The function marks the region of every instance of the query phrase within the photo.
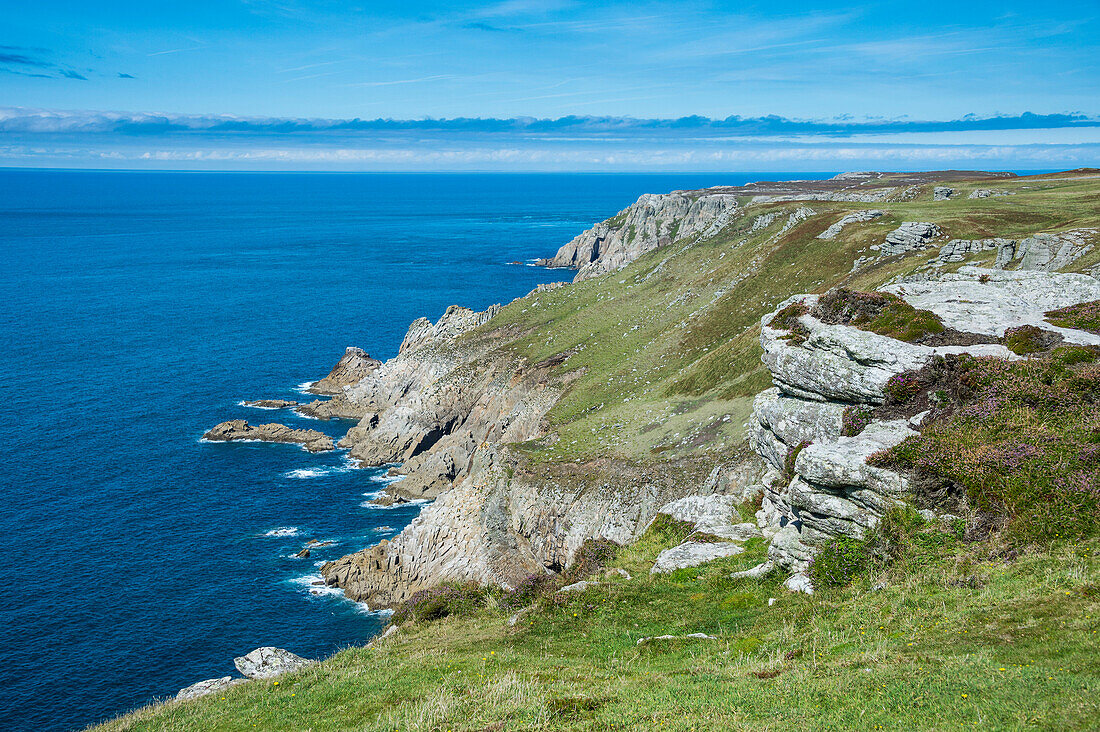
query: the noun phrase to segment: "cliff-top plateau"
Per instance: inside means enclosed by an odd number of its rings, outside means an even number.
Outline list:
[[[271,679],[208,681],[210,692],[147,707],[103,725],[103,729],[509,730],[1094,728],[1100,713],[1100,245],[1100,169],[1033,176],[978,172],[846,173],[824,181],[773,182],[646,195],[539,262],[563,270],[562,282],[478,313],[455,305],[438,318],[413,321],[395,357],[381,363],[351,345],[308,404],[269,403],[316,417],[357,420],[337,446],[363,466],[397,465],[385,502],[430,501],[401,534],[322,566],[324,581],[353,600],[395,611],[385,637]],[[220,424],[207,438],[288,441],[327,450],[314,432],[243,423]]]

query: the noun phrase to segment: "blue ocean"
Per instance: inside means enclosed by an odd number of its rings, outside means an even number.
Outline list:
[[[422,315],[435,319],[454,302],[477,309],[523,295],[540,283],[568,279],[572,274],[517,264],[550,254],[580,231],[630,204],[642,193],[771,179],[774,175],[481,175],[152,173],[0,170],[0,334],[5,433],[0,489],[0,536],[4,538],[0,583],[0,730],[76,729],[163,697],[198,680],[235,673],[232,658],[267,644],[317,658],[371,639],[386,619],[314,584],[319,563],[391,537],[416,516],[419,506],[375,507],[368,498],[385,485],[383,469],[352,470],[341,451],[314,456],[292,445],[202,443],[202,432],[222,420],[279,421],[342,435],[350,425],[242,407],[242,399],[298,398],[300,385],[324,376],[351,344],[383,359],[394,355],[409,322]],[[310,538],[335,542],[304,560],[293,556]]]

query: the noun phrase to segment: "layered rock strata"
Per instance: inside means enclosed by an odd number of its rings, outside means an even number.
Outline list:
[[[1059,233],[1039,233],[1021,240],[998,238],[975,240],[952,240],[942,247],[938,256],[932,263],[936,266],[963,261],[969,257],[986,252],[996,252],[992,267],[997,270],[1012,267],[1023,270],[1055,271],[1066,268],[1092,250],[1097,233],[1095,229],[1076,229]]]
[[[827,325],[807,313],[798,319],[808,335],[798,344],[786,338],[787,332],[771,327],[773,314],[762,319],[760,340],[775,387],[756,396],[750,430],[750,444],[768,466],[758,523],[769,542],[769,561],[795,572],[791,588],[809,591],[808,580],[803,575],[819,545],[837,536],[859,537],[878,522],[884,511],[907,494],[907,479],[892,471],[868,465],[866,458],[915,434],[920,420],[873,421],[856,436],[842,436],[844,409],[854,406],[872,408],[884,402],[886,381],[899,373],[921,368],[940,355],[964,352],[1010,359],[1019,358],[999,344],[935,347],[907,343],[845,325]],[[948,326],[961,331],[999,337],[1010,327],[1032,324],[1061,334],[1069,343],[1100,344],[1100,335],[1052,326],[1042,316],[1048,310],[1100,299],[1100,280],[1086,275],[1044,273],[1036,271],[1003,271],[964,267],[959,272],[930,281],[883,287],[916,307],[934,312]],[[784,302],[777,311],[796,301],[812,308],[817,296],[801,295]]]
[[[815,238],[829,240],[833,239],[841,233],[844,227],[850,224],[871,221],[884,215],[884,211],[871,209],[858,211],[847,214],[827,228]]]

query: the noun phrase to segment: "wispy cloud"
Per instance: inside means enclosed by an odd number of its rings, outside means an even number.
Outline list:
[[[378,87],[420,83],[458,78],[451,74],[440,74],[416,78],[395,80],[368,82],[357,82],[348,84],[345,86],[354,87]]]
[[[87,77],[68,66],[54,61],[50,58],[51,53],[48,49],[23,47],[6,45],[0,45],[0,70],[15,75],[37,78],[63,78],[87,81]]]

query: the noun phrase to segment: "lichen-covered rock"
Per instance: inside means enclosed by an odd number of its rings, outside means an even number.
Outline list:
[[[761,535],[757,526],[753,523],[740,522],[735,508],[739,502],[734,495],[709,495],[689,495],[662,506],[659,512],[676,520],[693,524],[695,531],[727,539],[744,541]]]
[[[317,661],[304,658],[284,649],[273,647],[260,647],[243,656],[234,659],[234,664],[241,673],[250,679],[267,679],[276,678],[285,674],[297,671],[317,663]]]
[[[854,223],[858,223],[870,221],[883,216],[884,212],[880,210],[862,210],[847,214],[827,228],[815,238],[826,240],[832,240],[841,233],[844,227]]]
[[[175,701],[186,701],[226,690],[240,684],[245,683],[248,679],[235,678],[228,676],[218,678],[205,680],[188,686],[180,690],[175,697]]]
[[[658,556],[654,565],[651,570],[650,574],[663,574],[690,567],[694,567],[716,559],[735,555],[744,552],[744,547],[740,543],[732,542],[725,542],[703,543],[690,541],[675,547],[664,550]]]
[[[809,314],[817,296],[796,296],[781,304],[777,311],[796,301],[805,303],[807,314],[797,317],[804,336],[793,342],[786,331],[770,327],[774,314],[762,319],[761,344],[776,387],[757,395],[750,427],[750,443],[770,468],[763,479],[764,493],[757,521],[769,543],[768,560],[799,573],[807,568],[817,547],[837,536],[862,537],[907,491],[906,479],[893,471],[867,465],[867,458],[914,435],[922,414],[910,420],[873,421],[854,437],[842,436],[844,409],[854,405],[872,407],[883,402],[886,383],[895,374],[921,368],[940,355],[964,352],[1010,359],[1019,358],[1000,344],[934,347],[905,343],[847,325],[826,325]],[[1100,344],[1100,335],[1045,324],[1044,312],[1076,303],[1100,299],[1100,280],[1087,275],[1045,273],[1038,271],[1007,271],[962,267],[957,273],[884,287],[917,308],[933,311],[948,326],[961,331],[999,337],[1009,328],[1035,324],[1060,333],[1070,342]],[[793,578],[795,589],[805,590],[804,580]]]
[[[251,425],[246,420],[230,420],[217,425],[203,435],[203,439],[211,441],[253,441],[277,443],[298,444],[310,452],[321,452],[334,450],[334,445],[331,437],[317,430],[301,429],[293,429],[285,425],[275,423]]]
[[[941,230],[935,223],[921,222],[904,222],[896,229],[887,235],[884,242],[880,247],[880,256],[886,257],[905,253],[915,249],[920,249],[942,234]]]
[[[1045,312],[1074,304],[1100,299],[1100,281],[1090,275],[1050,273],[1032,270],[1024,271],[1007,271],[962,267],[957,273],[945,274],[934,280],[885,286],[882,290],[898,295],[915,307],[932,311],[948,326],[961,331],[1002,336],[1008,328],[1031,325],[1060,333],[1069,343],[1100,344],[1100,336],[1082,331],[1051,326],[1045,319]]]
[[[953,188],[946,186],[935,186],[933,192],[933,201],[939,201],[948,200],[954,195],[955,191]]]

